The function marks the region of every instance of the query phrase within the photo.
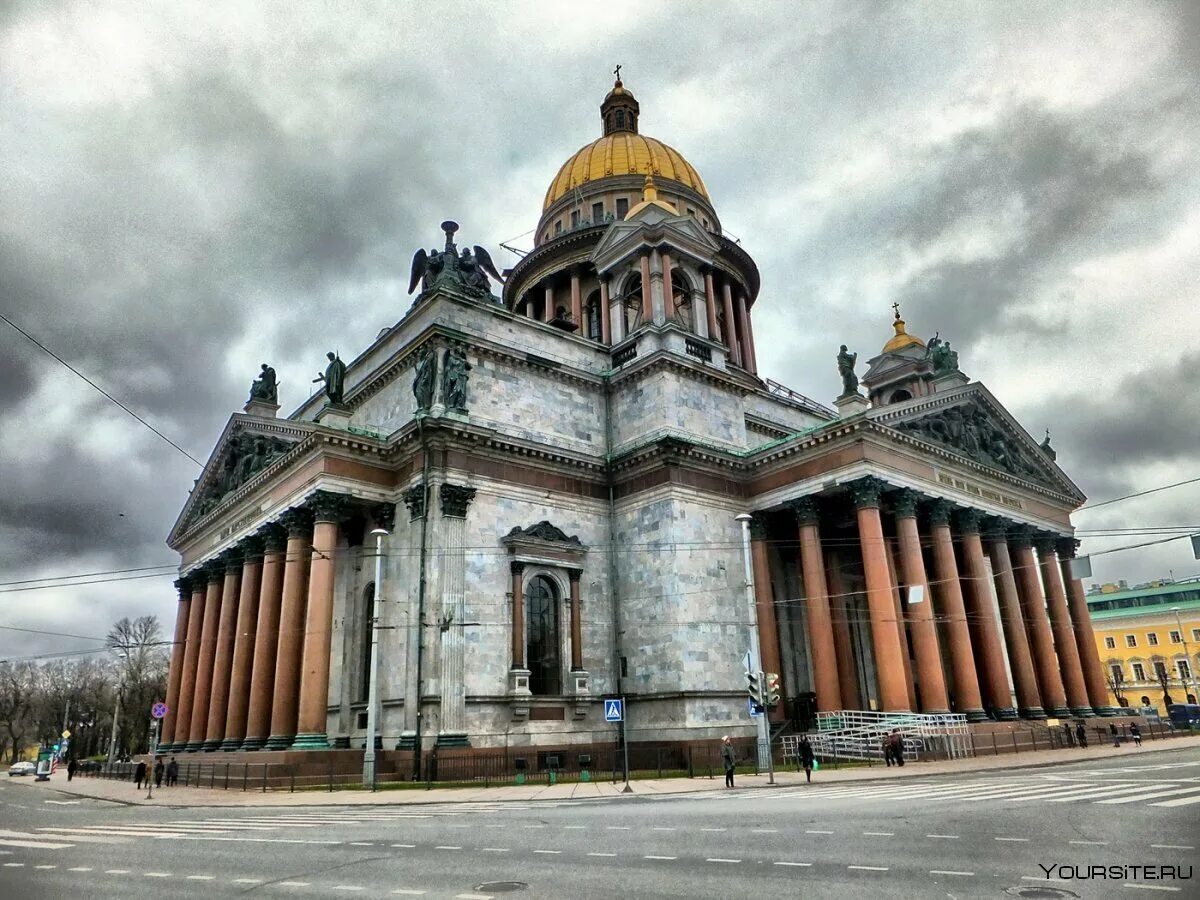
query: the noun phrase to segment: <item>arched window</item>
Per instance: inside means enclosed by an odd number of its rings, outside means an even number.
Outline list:
[[[599,341],[601,337],[601,322],[600,318],[602,314],[599,290],[594,290],[588,297],[584,307],[584,321],[585,335],[590,339]]]
[[[626,282],[622,296],[625,319],[625,335],[631,334],[642,322],[642,280],[640,274],[634,274]]]
[[[533,695],[557,695],[561,693],[561,672],[559,618],[559,592],[554,582],[546,575],[538,575],[531,581],[526,592],[527,648],[527,665],[530,672],[529,689]]]
[[[373,627],[373,620],[375,613],[375,584],[371,581],[363,591],[361,607],[362,611],[362,617],[359,632],[359,682],[358,702],[366,702],[369,698],[371,674],[370,659]]]
[[[672,280],[672,295],[675,318],[676,323],[689,332],[693,330],[693,313],[692,290],[687,278],[683,273],[677,270],[672,270],[671,274]]]
[[[912,395],[907,389],[898,389],[892,393],[889,402],[896,403],[912,399]]]
[[[620,109],[616,111],[616,124],[617,128],[625,128],[625,111]]]

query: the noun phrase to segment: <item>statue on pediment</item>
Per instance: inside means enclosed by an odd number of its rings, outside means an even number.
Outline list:
[[[415,369],[413,389],[418,411],[428,411],[432,405],[435,392],[437,359],[435,351],[427,343],[418,353]]]
[[[275,369],[263,362],[260,376],[252,382],[249,398],[250,401],[259,401],[274,404],[278,404],[278,387]]]
[[[423,293],[440,285],[471,297],[480,299],[493,298],[489,276],[502,284],[504,280],[498,271],[488,251],[479,245],[459,251],[453,237],[460,226],[452,221],[444,221],[441,226],[446,236],[444,251],[419,249],[413,256],[408,294],[413,294],[419,283]]]
[[[323,383],[326,396],[330,404],[340,404],[344,401],[345,377],[347,369],[346,365],[334,351],[327,353],[328,364],[323,374],[319,373],[312,383]]]
[[[1029,477],[1045,482],[1044,474],[1015,439],[1011,438],[981,406],[974,403],[953,406],[917,419],[898,423],[895,429],[930,442],[949,447],[970,459],[1017,475]]]
[[[838,370],[842,380],[843,386],[842,396],[858,393],[859,380],[854,371],[858,354],[849,352],[846,345],[841,345],[837,360]]]
[[[952,350],[949,341],[940,340],[939,333],[935,333],[934,337],[928,342],[925,356],[932,362],[934,375],[941,375],[959,371],[958,356],[957,351]]]
[[[467,383],[471,367],[468,362],[465,351],[457,346],[446,349],[443,360],[442,387],[443,403],[447,409],[465,413],[467,409]]]

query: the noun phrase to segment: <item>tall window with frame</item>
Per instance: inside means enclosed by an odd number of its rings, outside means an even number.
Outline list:
[[[561,695],[561,670],[559,592],[554,582],[546,575],[538,575],[532,579],[526,591],[527,653],[527,666],[530,672],[529,689],[533,695]]]
[[[375,613],[375,583],[371,582],[364,589],[362,597],[362,617],[361,621],[358,653],[359,665],[358,694],[357,701],[362,702],[368,701],[369,697],[371,674],[370,660],[373,626],[373,620]]]
[[[672,270],[672,296],[675,322],[688,332],[694,331],[693,322],[692,290],[687,277],[681,272]]]
[[[625,321],[625,335],[631,334],[642,322],[642,280],[640,274],[634,274],[626,282],[622,296]]]
[[[602,336],[600,315],[602,315],[600,290],[596,290],[590,293],[584,305],[584,319],[585,335],[590,339],[600,341]]]

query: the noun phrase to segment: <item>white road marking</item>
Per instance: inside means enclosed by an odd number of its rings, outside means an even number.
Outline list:
[[[1156,807],[1178,807],[1200,803],[1200,794],[1176,799],[1157,802],[1149,804]]]
[[[646,855],[642,858],[649,860],[657,860],[670,861],[678,859],[674,856]]]
[[[606,826],[606,830],[630,830],[630,826]]]
[[[122,869],[112,869],[108,870],[105,870],[104,874],[116,875],[125,874],[129,874],[130,870]]]
[[[587,826],[581,825],[567,825],[563,826],[564,830],[581,830],[586,829]]]
[[[0,845],[25,848],[54,850],[68,848],[73,846],[73,844],[67,843],[56,843],[31,840],[0,838]]]
[[[937,875],[945,875],[971,877],[975,875],[975,872],[944,870],[930,870],[930,874]]]
[[[527,829],[539,829],[547,827],[543,824],[531,824],[523,826]]]
[[[349,845],[354,846],[374,846],[374,844],[370,842],[349,842]]]
[[[411,849],[417,846],[412,844],[406,844],[398,843],[390,845],[393,848],[400,848]]]
[[[1181,888],[1177,887],[1154,885],[1135,883],[1123,883],[1122,887],[1154,890],[1172,892],[1180,892]]]
[[[959,836],[955,835],[935,834],[927,834],[925,837],[935,839],[959,839]]]
[[[74,867],[69,869],[66,871],[75,872],[88,872],[92,871],[92,867]]]
[[[424,890],[402,889],[396,889],[391,892],[394,894],[410,896],[419,896],[428,893]]]
[[[718,863],[739,863],[742,861],[739,859],[721,858],[707,858],[705,862]]]
[[[446,845],[438,845],[433,849],[440,850],[457,851],[462,849],[462,846]]]
[[[362,886],[350,885],[335,885],[331,890],[356,892],[365,890]]]
[[[860,865],[848,865],[847,868],[853,870],[880,871],[888,871],[889,867],[862,866]]]
[[[142,874],[144,877],[153,878],[168,878],[172,877],[172,873],[162,872],[146,872]]]
[[[215,876],[211,875],[203,874],[205,875],[190,875],[186,876],[186,880],[207,881],[214,880]]]
[[[653,831],[674,831],[677,829],[673,827],[663,827],[657,826],[652,828]]]
[[[1068,880],[1043,877],[1044,876],[1021,876],[1021,880],[1036,881],[1034,882],[1045,883],[1072,884],[1076,882]]]
[[[863,832],[863,836],[895,836],[894,833],[880,832]]]
[[[65,805],[77,805],[82,801],[76,800],[45,800],[44,802],[48,804]]]
[[[805,834],[823,834],[830,835],[834,833],[833,831],[823,830],[806,830]]]
[[[51,864],[41,864],[33,867],[39,870],[52,870],[57,868],[57,865]]]
[[[10,862],[8,863],[3,863],[4,867],[9,867],[13,868],[20,867],[24,867],[25,863],[16,863]]]
[[[1109,842],[1099,841],[1085,841],[1073,840],[1068,843],[1075,845],[1085,845],[1106,846]]]
[[[536,849],[532,853],[539,854],[554,855],[558,855],[562,853],[562,850]]]
[[[1200,792],[1200,787],[1176,787],[1168,790],[1157,790],[1150,793],[1096,801],[1097,804],[1121,804],[1137,802],[1182,794],[1192,794]]]
[[[501,853],[510,852],[510,848],[501,848],[485,847],[481,848],[481,852],[486,852]]]
[[[812,863],[803,862],[781,861],[777,861],[772,864],[778,866],[801,867],[811,867]]]
[[[751,833],[759,834],[778,833],[778,829],[752,829]]]
[[[716,827],[712,828],[703,828],[699,830],[706,832],[725,832],[727,829],[723,827]]]
[[[1032,839],[1027,838],[1013,837],[995,837],[994,840],[1004,842],[1028,842]]]
[[[462,893],[464,894],[455,895],[455,900],[493,900],[492,895],[486,895],[470,893]]]
[[[615,857],[618,855],[615,853],[599,852],[590,852],[586,854],[591,857]]]
[[[1156,844],[1152,844],[1151,847],[1158,849],[1170,849],[1189,850],[1193,850],[1196,848],[1191,845],[1178,845]]]
[[[232,883],[239,884],[259,884],[263,882],[263,879],[251,878],[240,878],[236,879],[233,879]]]
[[[296,887],[307,887],[312,884],[308,882],[290,881],[283,881],[275,883],[279,886]]]

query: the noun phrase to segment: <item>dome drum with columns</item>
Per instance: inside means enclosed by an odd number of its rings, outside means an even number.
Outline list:
[[[1039,445],[984,386],[967,378],[947,340],[912,336],[896,308],[893,334],[857,384],[852,352],[838,357],[845,389],[833,409],[759,375],[751,317],[760,279],[750,254],[722,235],[705,187],[690,167],[651,157],[644,170],[554,180],[539,231],[581,198],[628,199],[620,214],[550,234],[509,272],[499,300],[490,293],[490,253],[457,249],[457,223],[443,222],[444,249],[416,254],[411,308],[347,363],[329,352],[318,391],[284,417],[257,392],[228,422],[167,541],[182,561],[163,741],[175,753],[362,748],[371,683],[377,679],[383,771],[410,778],[435,746],[443,778],[462,754],[526,747],[602,753],[612,742],[600,699],[616,692],[626,696],[630,740],[680,745],[750,732],[741,661],[749,640],[738,514],[750,511],[755,620],[764,670],[781,674],[783,701],[770,715],[782,729],[810,726],[812,710],[953,711],[996,727],[1013,718],[1110,713],[1082,587],[1071,571],[1072,513],[1084,500],[1046,442]],[[601,107],[606,141],[637,137],[642,109],[620,82]],[[375,585],[375,527],[386,528],[381,585]],[[379,672],[369,668],[371,621],[379,615]]]

